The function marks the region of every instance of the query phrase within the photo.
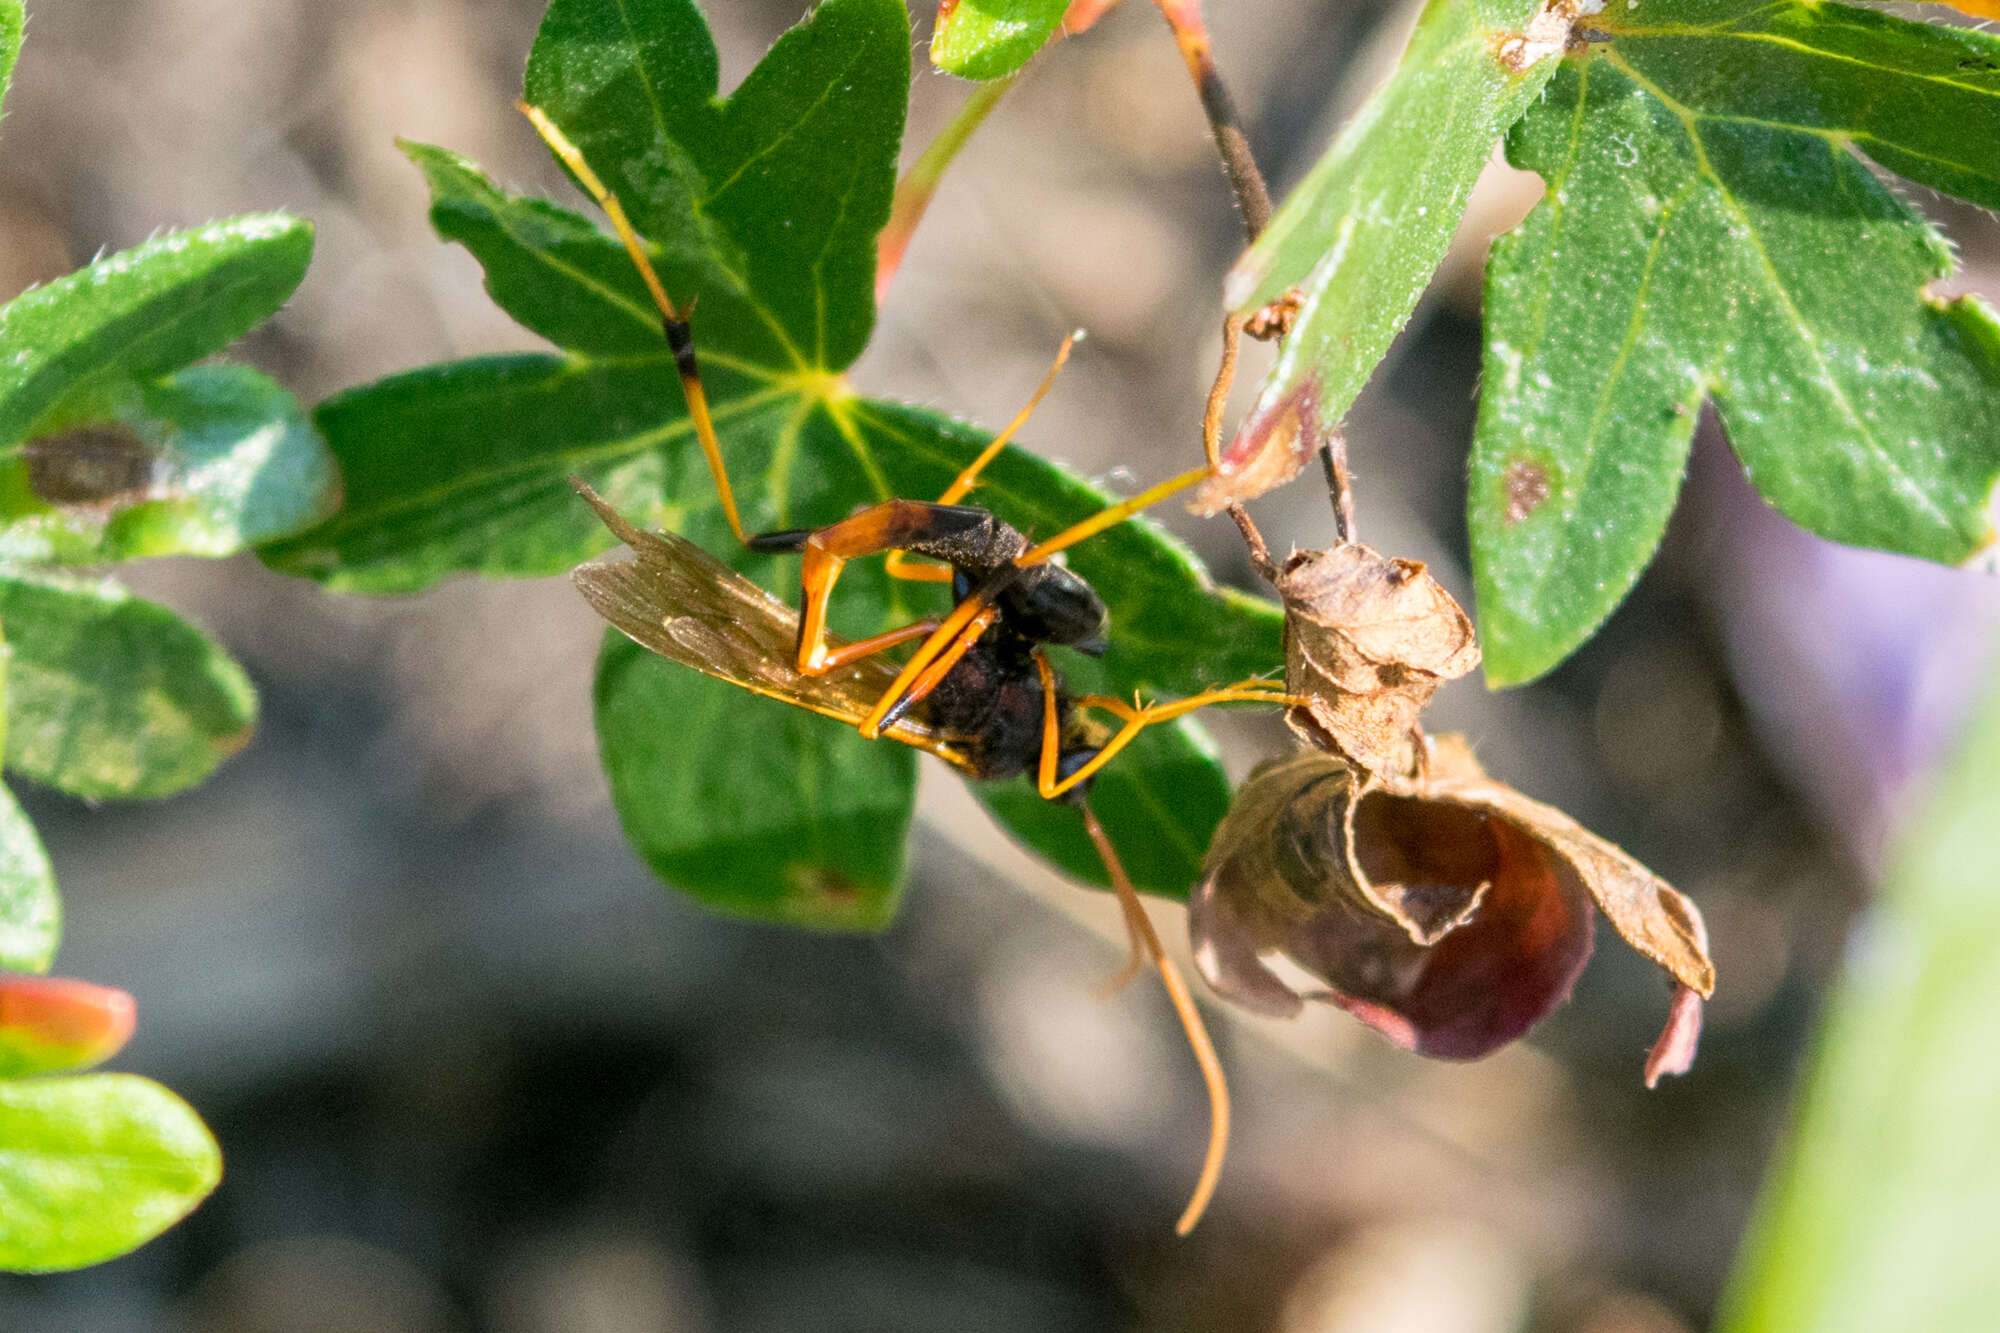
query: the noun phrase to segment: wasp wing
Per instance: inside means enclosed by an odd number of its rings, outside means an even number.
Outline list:
[[[626,521],[588,485],[572,477],[572,485],[608,527],[633,553],[635,559],[597,558],[573,569],[572,580],[600,616],[639,645],[668,659],[756,693],[853,724],[860,723],[895,682],[896,668],[878,658],[866,658],[823,675],[807,676],[796,671],[798,620],[796,611],[697,546],[673,534],[641,531]],[[905,719],[884,731],[886,736],[937,755],[963,768],[968,764],[963,749],[954,739],[918,721]]]

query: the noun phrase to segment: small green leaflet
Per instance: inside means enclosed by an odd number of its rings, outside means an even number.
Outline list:
[[[61,905],[50,861],[36,830],[10,791],[0,786],[0,969],[37,973],[46,972],[53,962],[61,938]]]
[[[10,791],[0,786],[0,970],[37,973],[46,972],[53,962],[61,936],[61,905],[49,859],[35,828]],[[0,643],[0,687],[4,685],[11,649]],[[5,710],[0,708],[0,738],[6,734]]]
[[[676,301],[695,298],[694,335],[725,458],[750,530],[826,524],[873,500],[938,495],[991,435],[930,411],[857,396],[840,376],[865,345],[873,322],[874,238],[888,216],[909,75],[908,19],[900,0],[828,0],[782,39],[730,97],[718,99],[715,50],[690,0],[556,0],[530,57],[526,88],[628,207]],[[516,577],[556,574],[603,550],[610,538],[564,480],[579,473],[635,523],[673,528],[785,596],[796,596],[796,560],[749,556],[734,545],[693,437],[654,309],[618,243],[577,213],[501,191],[472,164],[440,147],[406,146],[431,187],[433,224],[479,259],[495,301],[562,351],[431,366],[341,394],[315,413],[347,477],[348,505],[331,521],[263,552],[272,565],[350,591],[411,591],[457,571]],[[876,926],[894,909],[914,791],[914,758],[817,717],[784,717],[770,701],[639,658],[615,640],[601,658],[596,697],[603,760],[626,831],[649,864],[677,885],[727,910],[832,927]],[[1071,564],[1105,594],[1115,626],[1107,656],[1063,662],[1074,688],[1109,693],[1185,694],[1280,664],[1276,608],[1212,588],[1189,552],[1146,523],[1135,521],[1074,548]],[[1151,775],[1217,768],[1194,732],[1160,726],[1114,764],[1132,776],[1102,787],[1095,808],[1120,846],[1149,848],[1144,889],[1184,894],[1224,803],[1198,783],[1184,800]],[[1107,504],[1104,493],[1025,451],[1008,450],[987,470],[975,499],[1025,530],[1047,536]],[[877,560],[850,565],[833,604],[835,629],[856,637],[942,609],[942,589],[888,580]],[[774,881],[771,848],[753,857],[746,837],[781,826],[791,840]],[[1067,843],[1039,820],[1020,836],[1067,864]]]
[[[939,8],[930,49],[931,62],[941,71],[967,79],[992,80],[1019,70],[1051,38],[1069,8],[1069,0],[943,0]]]
[[[1241,468],[1269,450],[1303,459],[1338,430],[1339,423],[1408,317],[1447,249],[1474,184],[1500,136],[1524,111],[1558,64],[1519,38],[1536,7],[1534,0],[1429,0],[1397,70],[1348,123],[1228,277],[1224,299],[1237,312],[1255,311],[1297,285],[1302,299],[1296,322],[1259,390],[1256,402],[1224,453],[1224,467]]]
[[[239,665],[198,630],[164,607],[134,596],[113,581],[0,569],[0,621],[9,631],[6,760],[8,770],[87,799],[157,797],[191,785],[246,742],[255,717],[255,692]]]
[[[1674,504],[1700,406],[1711,397],[1750,479],[1780,512],[1824,537],[1956,564],[1992,542],[1989,502],[2000,467],[2000,326],[1977,298],[1936,299],[1929,287],[1951,271],[1946,242],[1852,153],[1850,144],[1922,182],[1992,205],[2000,192],[2000,38],[1828,5],[1650,0],[1599,16],[1609,38],[1572,57],[1509,140],[1510,159],[1545,176],[1549,193],[1521,227],[1495,244],[1488,275],[1485,370],[1468,503],[1488,678],[1503,685],[1536,677],[1579,645],[1625,595],[1651,556]]]
[[[219,1148],[194,1111],[172,1093],[150,1081],[122,1073],[0,1081],[0,1243],[0,1271],[45,1272],[81,1268],[129,1251],[178,1221],[215,1187],[222,1173]]]
[[[20,48],[23,26],[23,11],[20,0],[0,0],[0,102],[3,102],[10,87],[13,69]]]

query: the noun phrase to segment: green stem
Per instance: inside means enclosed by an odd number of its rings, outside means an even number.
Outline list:
[[[894,195],[890,219],[878,237],[875,297],[878,305],[882,302],[915,230],[924,215],[940,181],[955,156],[1018,78],[1020,73],[979,84],[944,129],[932,141],[899,182]]]

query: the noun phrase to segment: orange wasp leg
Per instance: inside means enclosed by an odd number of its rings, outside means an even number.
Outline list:
[[[1044,736],[1037,776],[1038,794],[1053,801],[1092,776],[1148,726],[1176,718],[1211,704],[1226,702],[1248,702],[1296,705],[1304,702],[1284,693],[1281,681],[1253,678],[1176,701],[1135,706],[1107,696],[1086,695],[1073,701],[1079,708],[1097,708],[1119,717],[1123,725],[1095,755],[1067,777],[1057,779],[1059,732],[1054,675],[1044,655],[1038,652],[1035,657],[1044,692]]]
[[[874,739],[934,690],[999,616],[1000,608],[985,604],[975,597],[967,599],[961,606],[977,608],[940,652],[928,657],[921,651],[911,659],[858,729],[865,738]],[[931,634],[934,641],[950,624],[948,620]]]
[[[834,587],[847,561],[928,537],[948,537],[955,531],[976,528],[990,521],[984,511],[929,502],[895,499],[870,506],[844,520],[812,531],[796,530],[758,534],[747,543],[753,551],[801,551],[802,602],[797,667],[801,674],[816,675],[832,669],[825,645],[828,610]],[[918,636],[911,633],[897,643]]]
[[[647,255],[645,245],[619,202],[590,168],[580,151],[554,124],[541,109],[523,102],[517,104],[541,137],[605,213],[632,260],[662,318],[662,329],[675,363],[692,424],[718,490],[725,516],[739,543],[746,539],[700,377],[690,326],[693,302],[683,311],[672,302]]]
[[[1219,1181],[1230,1132],[1231,1106],[1226,1079],[1219,1059],[1187,985],[1161,943],[1103,827],[1086,805],[1082,811],[1086,829],[1105,865],[1137,951],[1141,947],[1157,969],[1200,1068],[1209,1097],[1211,1113],[1210,1135],[1203,1165],[1191,1197],[1176,1224],[1176,1233],[1184,1236],[1192,1230],[1206,1210]]]
[[[805,674],[819,674],[834,670],[912,640],[926,636],[936,628],[939,622],[933,619],[916,622],[869,638],[850,642],[838,648],[823,651],[818,659],[821,664],[818,673],[800,673]]]

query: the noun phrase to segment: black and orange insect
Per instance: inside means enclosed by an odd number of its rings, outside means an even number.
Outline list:
[[[1186,472],[1038,543],[983,509],[959,503],[1046,393],[1073,344],[1067,340],[1034,397],[935,501],[888,499],[820,528],[745,535],[706,405],[688,318],[667,296],[635,229],[576,149],[538,109],[523,106],[541,135],[608,215],[662,314],[664,332],[732,532],[752,551],[802,553],[802,603],[797,612],[692,543],[632,526],[578,478],[573,485],[636,559],[600,558],[576,568],[573,581],[604,618],[644,648],[711,676],[934,754],[970,777],[1001,780],[1032,771],[1042,797],[1075,805],[1113,883],[1129,933],[1132,955],[1114,984],[1125,984],[1150,960],[1162,977],[1209,1086],[1213,1126],[1202,1175],[1176,1229],[1190,1231],[1213,1194],[1228,1136],[1229,1104],[1221,1067],[1185,984],[1165,951],[1086,796],[1095,774],[1146,727],[1218,702],[1292,703],[1278,680],[1251,679],[1176,701],[1149,704],[1068,692],[1047,656],[1052,645],[1101,654],[1109,615],[1088,583],[1049,558],[1209,475],[1208,467]],[[892,577],[952,584],[950,612],[851,643],[829,633],[827,608],[847,561],[884,552]],[[919,646],[897,667],[882,655],[910,642]],[[1115,730],[1091,715],[1095,711],[1119,720]]]

